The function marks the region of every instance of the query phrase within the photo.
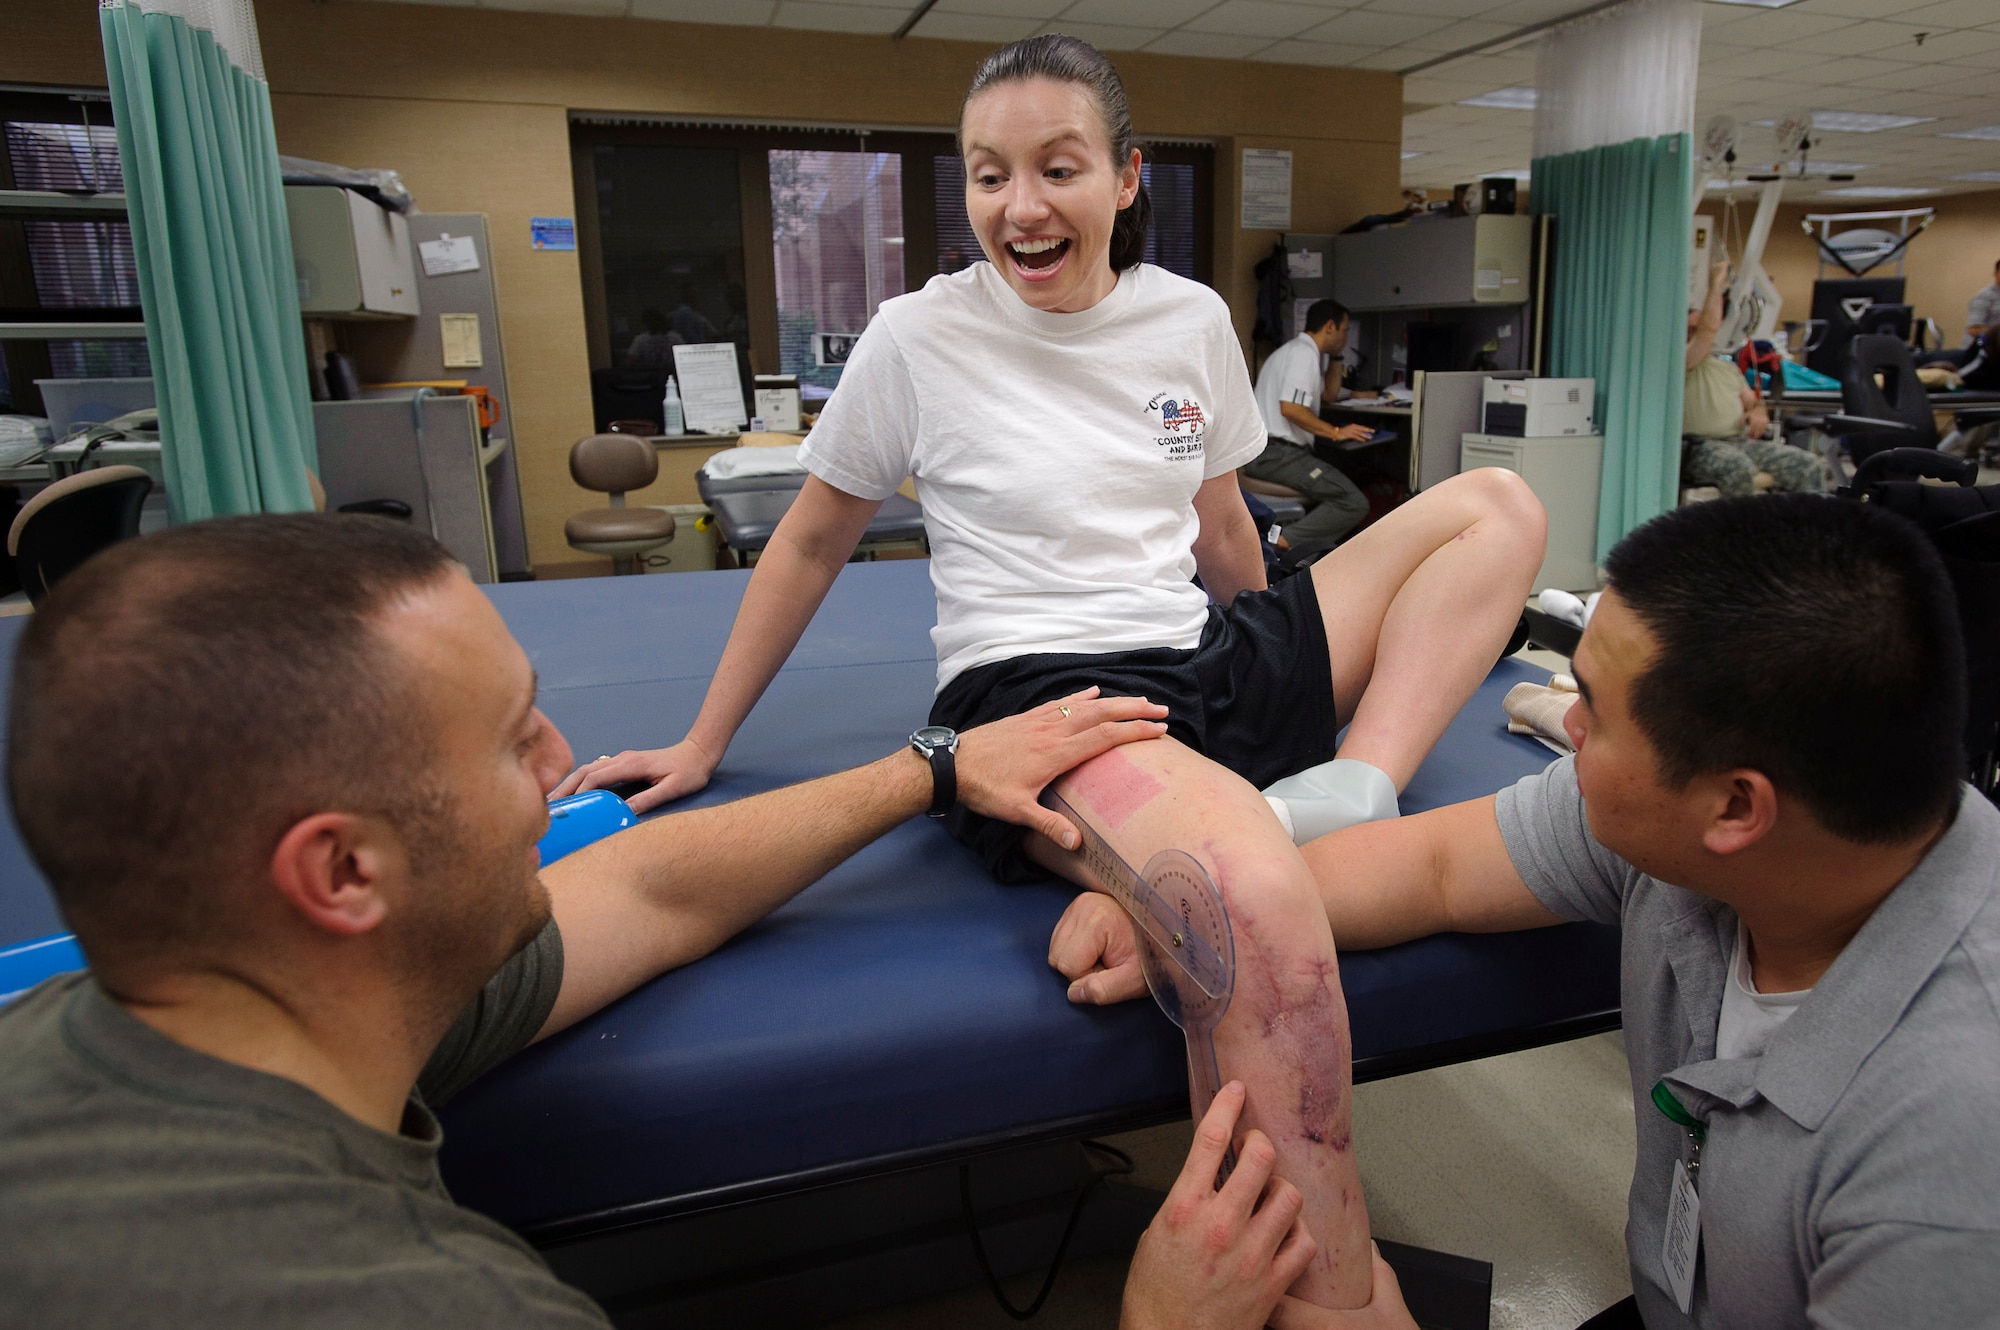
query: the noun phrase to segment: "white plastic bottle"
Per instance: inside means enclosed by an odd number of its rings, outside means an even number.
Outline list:
[[[663,433],[669,435],[677,435],[685,433],[685,428],[682,402],[674,379],[671,375],[667,380],[663,408]]]

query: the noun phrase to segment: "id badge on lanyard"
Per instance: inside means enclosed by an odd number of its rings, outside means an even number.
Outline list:
[[[1697,1188],[1703,1143],[1706,1135],[1705,1125],[1689,1113],[1661,1080],[1653,1087],[1652,1100],[1664,1115],[1686,1130],[1689,1143],[1687,1160],[1675,1159],[1670,1183],[1661,1261],[1679,1310],[1685,1315],[1690,1309],[1700,1242],[1700,1200]]]

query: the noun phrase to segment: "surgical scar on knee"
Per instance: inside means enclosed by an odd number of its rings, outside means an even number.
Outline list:
[[[1166,786],[1137,763],[1116,750],[1111,750],[1081,765],[1066,777],[1070,795],[1084,801],[1092,814],[1110,829],[1118,829],[1143,807],[1165,792]]]
[[[1247,975],[1239,970],[1238,995],[1250,997],[1251,1014],[1257,1021],[1265,1055],[1282,1068],[1297,1090],[1292,1108],[1299,1138],[1343,1153],[1352,1146],[1347,1080],[1351,1053],[1342,1005],[1336,993],[1337,971],[1334,962],[1324,959],[1284,960],[1253,946],[1250,950],[1253,967]]]

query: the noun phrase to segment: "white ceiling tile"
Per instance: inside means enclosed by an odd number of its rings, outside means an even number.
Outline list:
[[[1902,21],[1940,27],[1973,27],[1991,23],[1995,21],[1993,0],[1940,0],[1940,2],[1921,6],[1904,12],[1899,17]]]
[[[1324,22],[1301,34],[1305,40],[1352,44],[1378,48],[1382,46],[1402,43],[1449,27],[1452,21],[1442,18],[1383,13],[1376,11],[1353,10]]]
[[[631,15],[636,18],[695,23],[758,26],[767,24],[776,9],[775,0],[632,0]]]
[[[1523,25],[1476,19],[1461,21],[1408,40],[1402,44],[1436,53],[1450,52],[1513,35]]]
[[[1104,51],[1136,50],[1163,34],[1163,28],[1096,24],[1059,19],[1043,27],[1042,31],[1076,36]]]
[[[1483,16],[1489,12],[1503,6],[1506,0],[1367,0],[1364,8],[1373,11],[1458,19]],[[1574,7],[1574,0],[1539,0],[1542,3],[1564,7],[1564,11]]]
[[[1819,100],[1823,108],[1829,110],[1846,109],[1843,100],[1847,84],[1857,79],[1887,76],[1908,70],[1910,66],[1896,61],[1855,56],[1834,59],[1793,72],[1792,78],[1809,77],[1824,89]],[[1912,86],[1920,86],[1923,80],[1913,79]]]
[[[1916,35],[1924,31],[1921,27],[1895,22],[1865,21],[1820,33],[1807,35],[1789,43],[1788,49],[1838,55],[1870,55],[1898,58],[1894,53],[1901,47],[1916,48]]]
[[[1477,16],[1492,21],[1504,22],[1523,26],[1553,21],[1574,13],[1579,6],[1575,0],[1505,0]]]
[[[1394,47],[1371,53],[1349,62],[1352,67],[1396,71],[1421,62],[1426,57],[1426,53],[1403,47]]]
[[[1811,53],[1786,50],[1773,50],[1766,52],[1746,52],[1702,60],[1698,74],[1698,83],[1712,76],[1727,78],[1752,77],[1770,77],[1824,63],[1827,57]]]
[[[1079,0],[1059,16],[1059,20],[1163,29],[1174,27],[1195,17],[1213,6],[1214,0]]]
[[[910,14],[908,9],[876,6],[830,3],[825,0],[783,0],[772,20],[775,26],[812,30],[886,34],[894,32]]]
[[[1354,66],[1378,53],[1370,48],[1351,45],[1288,40],[1278,42],[1256,54],[1253,58],[1261,62],[1282,63],[1327,67]]]
[[[1269,39],[1293,37],[1325,20],[1327,10],[1289,3],[1274,3],[1270,0],[1226,0],[1186,24],[1184,30],[1244,36],[1257,36]]]
[[[1801,11],[1830,16],[1860,19],[1897,16],[1935,2],[1935,0],[1802,0],[1798,7]],[[1706,9],[1704,22],[1709,21],[1706,15],[1714,12]]]
[[[1168,32],[1147,45],[1144,49],[1149,52],[1220,59],[1242,59],[1271,45],[1271,39],[1264,37],[1244,37],[1216,33],[1196,32],[1184,28]]]
[[[1734,43],[1774,49],[1788,49],[1801,38],[1833,31],[1851,24],[1852,20],[1841,17],[1796,12],[1789,8],[1757,12],[1727,28],[1727,40]]]
[[[1066,8],[1073,0],[939,0],[932,13],[956,13],[1033,19],[1046,22]]]
[[[947,40],[1005,43],[1033,34],[1040,25],[1039,19],[990,15],[942,12],[934,9],[923,17],[911,31],[910,36]]]
[[[2000,33],[1978,29],[1967,29],[1957,31],[1933,32],[1921,46],[1900,47],[1895,57],[1921,63],[1937,63],[1961,60],[1986,54],[2000,46]]]
[[[629,0],[481,0],[481,8],[518,11],[529,10],[582,16],[615,17],[626,15]]]

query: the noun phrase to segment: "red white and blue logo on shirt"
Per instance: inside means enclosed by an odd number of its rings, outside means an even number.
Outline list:
[[[1148,416],[1157,421],[1164,434],[1155,437],[1155,442],[1170,460],[1201,457],[1202,441],[1208,422],[1202,407],[1193,398],[1167,390],[1155,395],[1147,405]]]

